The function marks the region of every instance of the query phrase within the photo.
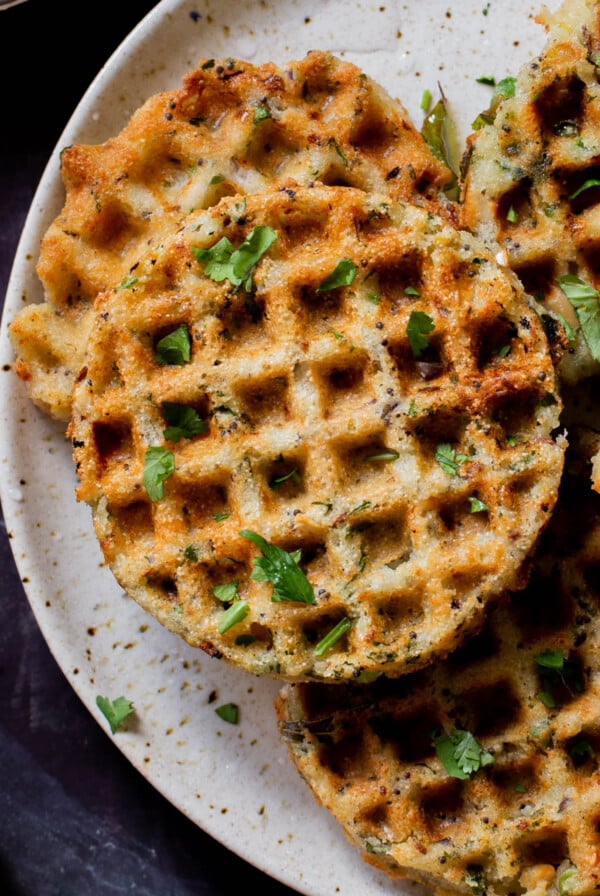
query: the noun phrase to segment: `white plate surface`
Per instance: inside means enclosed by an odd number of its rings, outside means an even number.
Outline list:
[[[361,860],[334,821],[316,803],[294,769],[277,734],[272,702],[278,683],[250,677],[191,648],[156,623],[122,593],[102,561],[87,508],[74,500],[75,475],[63,429],[34,408],[9,367],[12,358],[6,326],[23,301],[39,301],[43,295],[34,269],[41,236],[63,202],[59,165],[59,148],[72,141],[100,142],[117,132],[143,100],[156,91],[177,86],[182,75],[204,57],[230,56],[258,63],[271,59],[279,63],[300,58],[311,48],[329,49],[358,65],[403,101],[418,128],[422,123],[420,100],[426,88],[436,101],[442,88],[456,129],[458,154],[476,114],[488,105],[491,89],[476,82],[479,76],[506,77],[543,47],[544,31],[533,19],[538,4],[514,0],[355,0],[219,0],[162,0],[127,38],[94,80],[62,135],[40,182],[17,251],[0,331],[0,494],[17,564],[38,623],[51,650],[77,694],[103,727],[107,723],[95,706],[96,695],[126,696],[136,704],[135,721],[115,734],[115,742],[132,764],[168,799],[199,826],[255,866],[306,896],[402,894],[409,886],[380,875]],[[220,721],[214,706],[232,701],[242,708],[239,726]]]

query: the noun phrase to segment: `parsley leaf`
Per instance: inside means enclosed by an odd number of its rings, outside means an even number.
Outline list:
[[[573,192],[568,196],[569,200],[572,200],[576,198],[582,193],[588,189],[600,186],[600,180],[596,178],[592,178],[585,181]]]
[[[171,425],[163,431],[164,438],[172,442],[177,442],[182,438],[190,438],[196,435],[206,432],[208,428],[207,424],[201,419],[193,407],[181,404],[166,401],[162,403],[162,410],[164,418]]]
[[[260,549],[263,556],[254,558],[253,565],[253,570],[250,577],[256,581],[268,581],[273,583],[272,602],[278,602],[290,601],[311,604],[316,603],[313,588],[298,564],[301,554],[299,550],[290,553],[279,547],[269,543],[260,535],[250,530],[241,530],[240,535],[255,543]]]
[[[277,238],[277,233],[271,228],[267,226],[255,226],[239,247],[235,248],[227,237],[222,237],[211,249],[202,249],[192,246],[192,251],[198,262],[204,265],[205,274],[216,282],[221,282],[227,279],[235,287],[243,286],[248,293],[252,290],[252,274],[256,265]]]
[[[342,259],[336,266],[332,273],[328,275],[316,289],[317,293],[325,292],[341,286],[348,286],[352,284],[357,270],[356,265],[349,259]]]
[[[145,455],[143,478],[144,485],[151,500],[154,502],[162,499],[164,495],[163,482],[171,476],[175,469],[173,453],[168,449],[158,446],[147,447]]]
[[[449,443],[439,443],[436,450],[435,458],[438,463],[447,474],[451,476],[456,476],[458,472],[458,467],[468,459],[467,455],[458,453],[453,449]]]
[[[182,365],[190,361],[191,349],[191,342],[189,332],[186,325],[182,325],[173,331],[165,336],[157,343],[155,351],[155,358],[158,363],[162,365]]]
[[[408,320],[406,331],[413,354],[415,358],[419,358],[429,345],[429,340],[425,337],[435,329],[435,325],[432,318],[423,311],[412,311]]]
[[[455,728],[450,735],[442,735],[434,738],[434,743],[437,755],[448,774],[461,780],[465,780],[482,767],[492,764],[494,760],[494,756],[483,748],[470,732]]]
[[[101,696],[96,696],[96,704],[109,723],[111,731],[114,734],[128,716],[135,711],[132,703],[122,696],[113,701],[108,698]]]
[[[600,294],[595,288],[574,275],[568,274],[557,278],[558,285],[573,307],[581,327],[582,333],[594,360],[600,361],[600,306],[599,302]]]

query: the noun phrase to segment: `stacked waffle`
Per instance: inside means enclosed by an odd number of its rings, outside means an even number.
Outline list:
[[[595,371],[587,318],[566,287],[589,277],[594,216],[567,204],[565,162],[546,180],[539,163],[551,129],[563,149],[566,95],[580,97],[576,131],[592,153],[596,4],[577,1],[556,16],[545,55],[519,75],[515,90],[469,141],[459,205],[445,198],[453,174],[430,150],[398,101],[354,66],[318,50],[284,68],[205,59],[176,91],[150,98],[120,134],[100,146],[71,146],[61,154],[66,203],[43,240],[39,265],[46,301],[21,310],[10,327],[18,372],[38,405],[66,422],[79,479],[77,497],[88,503],[104,557],[124,590],[169,629],[209,654],[252,673],[282,679],[276,712],[295,767],[369,862],[393,875],[461,893],[590,893],[600,882],[599,803],[595,800],[596,750],[600,748],[596,648],[598,518],[591,478],[595,434],[573,425],[565,468],[564,391]],[[516,113],[539,129],[501,190],[489,171],[515,152],[503,139]],[[537,220],[553,189],[549,228],[560,222],[560,243]],[[544,102],[524,83],[537,70],[544,70]],[[553,249],[566,261],[542,282]],[[594,191],[590,176],[572,190]]]

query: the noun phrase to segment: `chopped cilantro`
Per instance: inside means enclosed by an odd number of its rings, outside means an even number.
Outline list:
[[[399,457],[399,453],[396,451],[382,451],[382,452],[366,456],[365,459],[366,461],[375,462],[389,462],[397,460]]]
[[[227,703],[216,708],[215,711],[220,718],[231,724],[238,724],[239,720],[239,707],[233,703]]]
[[[476,513],[488,511],[489,507],[481,500],[474,496],[470,496],[469,499],[470,509],[470,513]]]
[[[271,113],[267,106],[263,104],[255,104],[253,107],[254,111],[253,116],[253,122],[258,123],[264,120],[272,118]]]
[[[574,275],[568,274],[557,278],[558,285],[573,307],[581,327],[582,333],[594,360],[600,361],[600,306],[599,301],[600,293],[593,287]]]
[[[237,599],[224,612],[218,627],[219,634],[223,634],[231,628],[241,622],[247,615],[249,611],[249,606],[247,601]]]
[[[236,288],[243,285],[246,291],[250,292],[252,288],[252,276],[255,266],[277,238],[276,232],[268,226],[255,226],[238,248],[234,248],[230,241],[227,237],[223,237],[213,246],[209,249],[202,249],[192,246],[192,251],[197,261],[204,265],[205,274],[217,283],[227,280]]]
[[[131,289],[139,282],[139,278],[129,275],[125,275],[122,280],[118,287],[120,289]]]
[[[576,190],[569,195],[569,200],[572,200],[576,198],[582,193],[587,190],[591,188],[600,186],[600,180],[595,178],[591,178],[582,183]]]
[[[135,711],[132,703],[122,696],[112,701],[108,698],[101,696],[96,696],[96,704],[109,723],[111,731],[114,734],[129,715]]]
[[[190,543],[184,548],[183,554],[185,559],[191,562],[198,562],[199,558],[198,550],[196,544]]]
[[[216,513],[213,518],[215,522],[220,522],[225,520],[231,516],[231,512],[219,512],[221,513]]]
[[[231,582],[215,586],[212,589],[213,594],[219,601],[227,603],[232,602],[237,599],[237,582]]]
[[[470,732],[455,728],[450,735],[441,735],[433,739],[437,755],[448,774],[461,780],[465,780],[482,767],[490,765],[494,762],[494,756],[483,748]]]
[[[436,450],[435,458],[438,463],[447,474],[451,476],[457,475],[459,466],[467,460],[468,456],[463,454],[457,453],[455,449],[448,443],[439,443]]]
[[[355,277],[357,269],[355,264],[351,260],[346,258],[339,261],[335,268],[321,283],[316,289],[317,293],[325,292],[343,286],[347,286],[351,285]]]
[[[506,215],[507,219],[510,223],[518,223],[518,214],[515,208],[511,205],[508,210]]]
[[[432,96],[430,91],[427,89],[423,91],[420,106],[421,110],[427,113],[430,107]]]
[[[280,485],[289,480],[292,479],[297,483],[301,483],[301,477],[299,472],[297,468],[293,468],[292,470],[287,473],[277,477],[272,478],[269,482],[269,487],[273,489],[277,489]]]
[[[515,77],[506,77],[495,84],[490,103],[490,107],[479,115],[472,123],[473,130],[477,130],[487,124],[493,123],[499,104],[505,99],[514,96],[516,81]]]
[[[171,425],[163,431],[164,438],[172,442],[177,442],[182,438],[191,438],[196,435],[206,432],[208,428],[207,424],[201,419],[196,411],[193,407],[172,402],[162,402],[162,411],[166,421]]]
[[[429,345],[429,340],[425,337],[435,329],[435,325],[432,318],[423,311],[412,311],[409,317],[406,330],[411,349],[415,358],[419,358]]]
[[[496,80],[494,76],[480,76],[476,78],[476,82],[482,84],[490,86],[494,88],[496,84]]]
[[[425,117],[421,129],[421,135],[435,157],[450,169],[452,176],[444,189],[449,198],[457,199],[459,188],[458,179],[454,170],[451,158],[452,154],[450,148],[448,117],[445,99],[443,95]]]
[[[564,667],[564,655],[562,650],[556,650],[548,649],[537,655],[536,654],[535,660],[538,666],[555,671],[562,671]]]
[[[337,643],[341,638],[350,628],[352,624],[350,618],[345,617],[338,622],[317,644],[314,649],[315,656],[321,656]]]
[[[225,180],[224,176],[220,174],[217,174],[212,177],[210,181],[210,185],[217,185]]]
[[[411,285],[408,286],[404,288],[404,295],[408,296],[412,296],[419,297],[420,295],[420,291],[415,287]]]
[[[190,361],[191,351],[191,343],[189,331],[186,325],[181,325],[173,331],[161,338],[156,346],[155,354],[155,358],[158,363],[162,365],[182,365]]]
[[[171,476],[175,469],[173,453],[168,449],[158,446],[148,447],[145,454],[143,477],[144,486],[151,500],[154,502],[162,499],[164,494],[163,482]]]
[[[250,577],[256,581],[268,581],[273,584],[272,601],[277,602],[284,602],[288,601],[312,604],[316,603],[313,588],[305,574],[298,565],[301,555],[300,549],[290,553],[279,547],[268,542],[260,535],[250,530],[242,530],[240,534],[257,545],[262,553],[262,557],[255,557],[253,563],[253,570]]]

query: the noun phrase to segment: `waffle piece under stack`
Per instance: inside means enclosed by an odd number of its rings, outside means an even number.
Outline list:
[[[418,880],[438,892],[498,896],[506,894],[590,896],[600,887],[600,497],[589,488],[589,465],[573,470],[567,453],[565,478],[553,517],[545,532],[528,587],[491,611],[484,629],[445,661],[394,681],[384,678],[367,685],[296,684],[285,686],[277,702],[281,732],[295,766],[316,797],[334,816],[367,862],[395,877]]]
[[[524,65],[513,80],[507,79],[498,85],[502,99],[495,109],[480,117],[481,127],[469,138],[464,160],[461,224],[501,251],[528,291],[546,306],[548,324],[566,333],[566,350],[559,364],[561,378],[570,384],[599,371],[600,345],[593,328],[598,309],[600,225],[600,85],[598,79],[600,56],[600,4],[595,0],[566,0],[555,14],[544,11],[549,36],[541,54]]]
[[[61,173],[65,191],[65,204],[43,238],[37,270],[44,289],[44,302],[25,306],[11,322],[10,336],[16,358],[14,369],[23,380],[33,401],[53,417],[68,419],[74,379],[81,365],[85,339],[92,322],[91,306],[97,294],[121,281],[146,247],[158,242],[192,210],[210,207],[225,195],[256,193],[288,182],[342,184],[380,193],[454,214],[453,206],[445,201],[443,190],[453,173],[432,155],[420,134],[414,128],[404,107],[357,67],[326,52],[316,51],[281,68],[269,62],[258,66],[237,59],[204,60],[184,77],[182,87],[150,97],[118,134],[100,145],[73,144],[61,152]]]
[[[558,430],[560,405],[555,372],[543,328],[514,275],[499,267],[480,242],[425,209],[347,187],[317,187],[225,198],[212,209],[192,214],[178,232],[141,259],[124,282],[97,301],[91,335],[75,391],[70,429],[80,482],[78,497],[89,503],[104,556],[125,591],[184,639],[255,674],[336,681],[373,673],[401,674],[453,649],[479,621],[486,605],[507,589],[525,584],[524,563],[555,506],[565,444]]]

